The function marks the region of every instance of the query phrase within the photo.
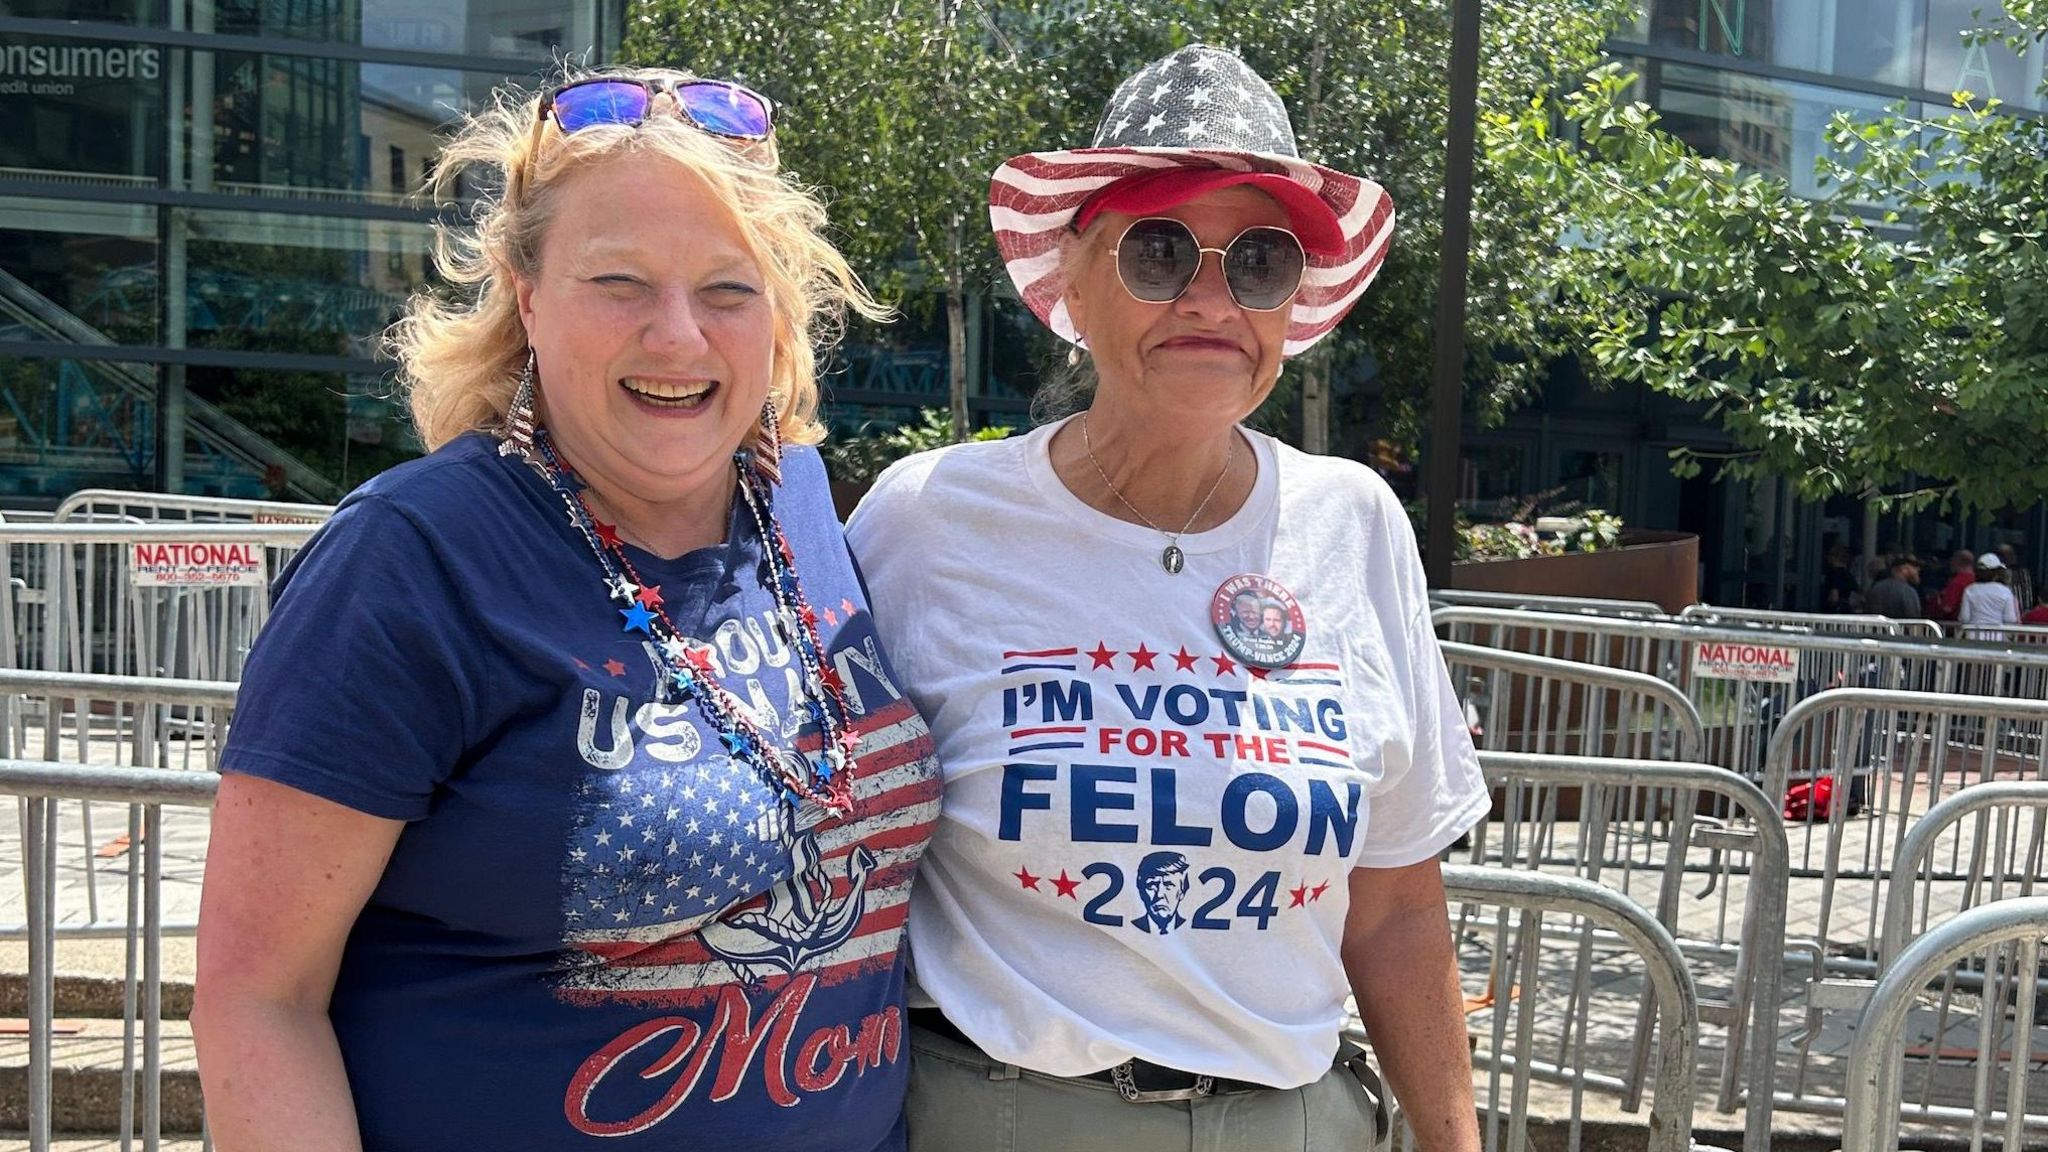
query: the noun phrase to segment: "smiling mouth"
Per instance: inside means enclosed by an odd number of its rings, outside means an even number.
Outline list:
[[[718,382],[709,380],[669,382],[627,377],[620,382],[623,388],[637,398],[654,406],[688,410],[702,407],[718,387]]]

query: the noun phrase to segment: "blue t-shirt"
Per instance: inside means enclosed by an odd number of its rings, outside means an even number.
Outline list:
[[[908,890],[937,813],[939,784],[928,731],[883,658],[813,450],[788,450],[774,503],[860,737],[851,817],[785,811],[751,767],[731,759],[695,704],[655,704],[659,661],[643,634],[625,632],[597,561],[542,477],[477,434],[381,475],[355,492],[277,580],[275,610],[250,657],[222,769],[271,779],[374,815],[408,822],[346,946],[330,1008],[368,1152],[593,1149],[900,1150],[907,1056],[900,943]],[[799,749],[820,746],[807,710],[788,707],[801,670],[778,632],[757,528],[737,498],[727,542],[668,561],[628,549],[679,630],[712,644],[722,682]]]

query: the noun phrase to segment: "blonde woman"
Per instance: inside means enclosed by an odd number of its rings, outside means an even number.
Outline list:
[[[214,1141],[221,1150],[900,1149],[905,1068],[901,926],[907,889],[936,813],[938,786],[924,721],[895,688],[840,535],[817,454],[812,342],[838,311],[878,311],[821,233],[821,207],[778,173],[768,101],[741,87],[663,70],[581,76],[534,100],[503,99],[449,144],[440,182],[481,166],[503,190],[440,255],[460,299],[418,298],[393,336],[428,455],[358,489],[278,581],[275,613],[252,654],[223,768],[202,904],[195,1031]]]

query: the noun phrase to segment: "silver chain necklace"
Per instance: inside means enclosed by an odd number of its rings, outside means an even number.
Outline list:
[[[1149,528],[1165,537],[1168,543],[1160,555],[1161,567],[1169,574],[1178,574],[1184,569],[1185,555],[1178,544],[1179,537],[1187,533],[1205,509],[1233,465],[1237,434],[1232,431],[1223,468],[1179,531],[1167,531],[1132,505],[1110,479],[1092,450],[1092,440],[1089,433],[1088,412],[1081,415],[1081,427],[1084,443],[1084,450],[1103,483],[1121,504]]]

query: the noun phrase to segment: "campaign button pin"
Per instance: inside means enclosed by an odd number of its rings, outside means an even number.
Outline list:
[[[1211,616],[1216,633],[1227,652],[1245,664],[1268,669],[1283,667],[1298,660],[1305,644],[1305,621],[1297,599],[1283,586],[1265,575],[1247,573],[1234,576],[1223,582],[1212,597]]]

